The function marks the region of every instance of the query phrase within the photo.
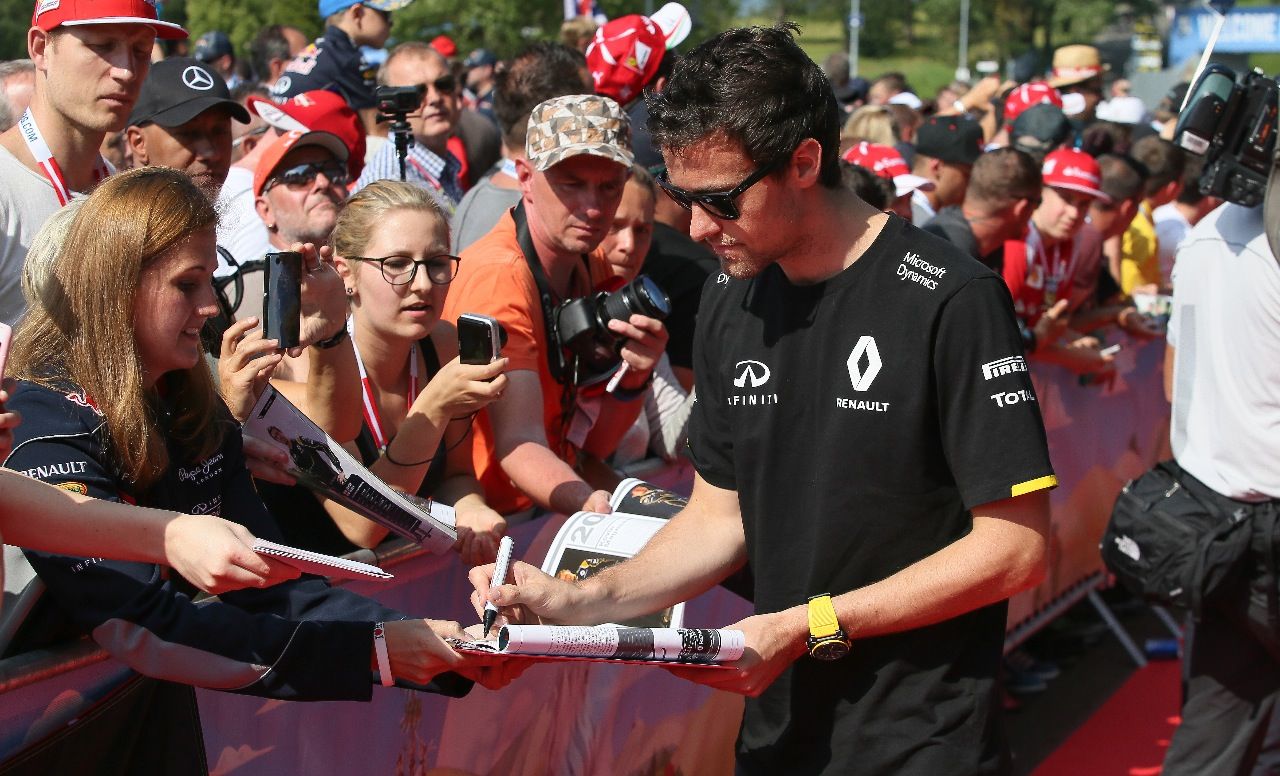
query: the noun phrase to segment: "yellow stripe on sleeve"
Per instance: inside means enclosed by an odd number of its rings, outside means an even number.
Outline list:
[[[1013,485],[1011,489],[1011,497],[1017,497],[1029,493],[1048,488],[1056,487],[1058,483],[1056,476],[1052,475],[1048,475],[1021,483]]]

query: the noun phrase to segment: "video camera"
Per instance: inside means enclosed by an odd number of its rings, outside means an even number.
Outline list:
[[[666,293],[648,275],[639,275],[634,280],[612,293],[602,291],[588,296],[567,300],[558,307],[555,314],[554,335],[560,346],[569,352],[578,362],[574,382],[580,385],[587,385],[608,378],[620,359],[620,351],[627,340],[608,329],[609,320],[628,320],[632,314],[640,314],[659,320],[665,319],[671,312],[670,301]]]
[[[1280,85],[1256,68],[1237,81],[1236,72],[1220,64],[1208,64],[1193,86],[1175,130],[1174,143],[1188,152],[1205,157],[1205,165],[1199,181],[1200,192],[1247,207],[1262,205],[1273,166]]]
[[[378,123],[391,122],[390,133],[394,141],[399,163],[400,181],[406,180],[406,163],[409,149],[413,144],[412,129],[408,122],[408,114],[416,112],[421,106],[426,93],[426,85],[415,86],[378,86],[375,91],[378,113]]]

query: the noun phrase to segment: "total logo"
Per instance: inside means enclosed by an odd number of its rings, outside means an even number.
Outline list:
[[[753,360],[741,360],[734,365],[732,383],[735,388],[753,390],[762,388],[768,384],[772,376],[771,369],[761,361]],[[778,404],[778,394],[774,393],[757,392],[749,393],[730,394],[727,398],[727,403],[731,406],[761,406]]]
[[[874,337],[870,335],[862,335],[851,351],[846,363],[851,384],[855,392],[864,393],[869,390],[883,367],[883,360]],[[889,402],[873,401],[836,397],[837,408],[863,411],[888,412]]]
[[[1002,408],[1016,405],[1025,402],[1037,402],[1037,399],[1033,391],[1029,389],[1019,389],[1019,390],[1007,392],[999,392],[989,396],[996,403],[997,407]]]

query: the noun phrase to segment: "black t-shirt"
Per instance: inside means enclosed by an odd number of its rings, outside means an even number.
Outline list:
[[[699,474],[713,486],[738,491],[758,613],[779,612],[819,593],[842,594],[890,576],[969,533],[972,507],[1053,485],[1046,440],[1007,289],[1001,279],[948,243],[892,217],[866,253],[852,266],[823,283],[797,287],[773,264],[752,281],[715,276],[704,289],[695,352],[697,396],[690,425],[690,451]],[[993,685],[1003,641],[1007,604],[999,603],[923,629],[854,641],[851,655],[830,664],[802,657],[757,699],[748,699],[738,750],[740,766],[748,773],[970,774],[999,772],[1008,766]]]
[[[695,326],[703,288],[708,276],[719,274],[720,266],[713,253],[703,245],[694,241],[687,235],[663,223],[655,222],[651,247],[643,263],[642,272],[654,280],[669,296],[672,304],[671,313],[664,323],[670,335],[666,350],[673,366],[692,368]]]

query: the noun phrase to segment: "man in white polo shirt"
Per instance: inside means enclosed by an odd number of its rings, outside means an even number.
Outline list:
[[[27,38],[29,55],[37,69],[36,86],[30,108],[13,128],[0,135],[0,270],[0,321],[13,324],[26,309],[20,286],[21,269],[31,242],[43,223],[75,193],[87,191],[113,171],[98,152],[106,133],[123,130],[147,73],[155,38],[186,39],[187,32],[175,24],[158,21],[156,7],[145,0],[65,0],[37,3]]]

